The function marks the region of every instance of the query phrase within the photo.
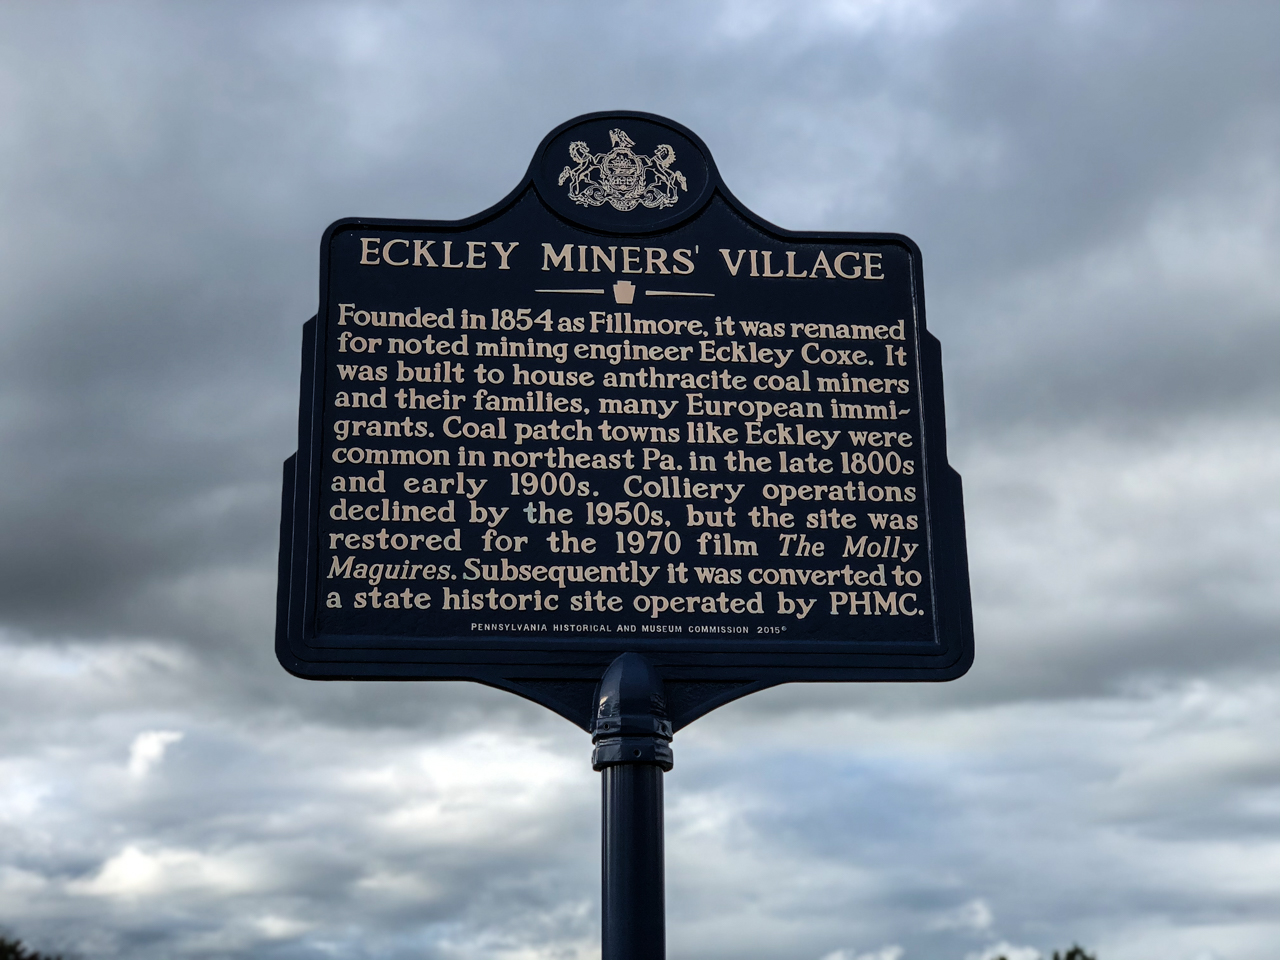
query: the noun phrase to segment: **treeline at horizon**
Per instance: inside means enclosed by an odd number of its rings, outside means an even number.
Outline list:
[[[70,960],[61,953],[45,953],[31,949],[18,938],[0,935],[0,960]],[[1074,945],[1064,952],[1054,951],[1051,956],[1051,960],[1098,960],[1098,956],[1089,953],[1078,945]],[[1005,955],[999,955],[992,960],[1009,960]]]

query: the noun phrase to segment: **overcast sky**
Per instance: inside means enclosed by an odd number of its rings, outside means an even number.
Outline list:
[[[680,733],[667,783],[669,955],[675,960],[1032,960],[1078,940],[1108,960],[1273,960],[1280,944],[1280,39],[1280,6],[1266,3],[947,2],[715,3],[7,3],[0,4],[0,925],[36,946],[95,960],[217,959],[574,960],[599,955],[598,783],[586,734],[543,709],[473,684],[312,684],[286,676],[272,653],[280,462],[295,449],[300,328],[316,308],[319,236],[339,216],[455,218],[489,207],[514,187],[547,130],[587,110],[644,109],[675,118],[702,136],[739,199],[785,228],[903,232],[923,248],[929,325],[943,343],[951,462],[964,476],[978,655],[970,675],[950,685],[783,686],[718,710]]]

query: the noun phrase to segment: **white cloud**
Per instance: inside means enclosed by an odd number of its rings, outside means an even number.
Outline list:
[[[1026,946],[1017,946],[1006,941],[1002,941],[977,952],[966,954],[965,960],[993,960],[1002,956],[1006,960],[1041,960],[1042,956],[1041,952],[1034,947]]]
[[[268,914],[256,918],[252,921],[255,927],[266,937],[273,940],[294,938],[313,928],[315,924],[291,918]]]
[[[132,843],[106,861],[92,877],[68,883],[68,890],[76,894],[112,898],[135,898],[187,892],[221,895],[250,891],[259,883],[255,872],[245,863],[233,857],[205,854],[191,849],[163,848],[147,851]]]
[[[181,741],[184,737],[183,732],[167,730],[152,730],[139,733],[131,744],[128,763],[128,771],[131,776],[138,779],[144,778],[149,772],[163,760],[168,747]]]
[[[994,914],[984,899],[975,899],[942,914],[930,924],[931,928],[942,930],[962,930],[981,931],[989,929],[994,921]]]
[[[904,954],[904,949],[897,945],[886,945],[878,950],[860,953],[848,948],[837,950],[823,956],[820,960],[899,960]]]

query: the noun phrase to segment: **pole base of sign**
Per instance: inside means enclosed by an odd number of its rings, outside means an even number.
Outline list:
[[[612,662],[601,681],[593,729],[593,767],[602,773],[602,960],[665,960],[665,920],[663,774],[672,768],[672,725],[667,715],[664,684],[651,662],[639,654],[625,653]]]
[[[665,922],[663,788],[663,768],[651,763],[636,763],[607,766],[602,775],[602,960],[665,960]]]

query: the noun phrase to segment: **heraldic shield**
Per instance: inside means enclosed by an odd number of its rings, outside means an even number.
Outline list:
[[[639,204],[651,209],[661,209],[673,206],[680,200],[679,190],[688,191],[687,179],[681,171],[670,169],[677,156],[671,144],[659,144],[651,157],[633,152],[635,142],[623,129],[615,128],[609,131],[613,148],[605,154],[592,154],[585,141],[573,141],[569,147],[569,156],[578,165],[564,167],[558,179],[560,185],[569,184],[568,195],[576,203],[595,208],[607,202],[617,211],[631,211]]]
[[[683,131],[650,115],[611,113],[580,118],[557,130],[545,141],[535,165],[535,183],[544,201],[567,219],[595,229],[620,233],[643,233],[668,228],[697,214],[709,199],[716,178],[706,147]]]

